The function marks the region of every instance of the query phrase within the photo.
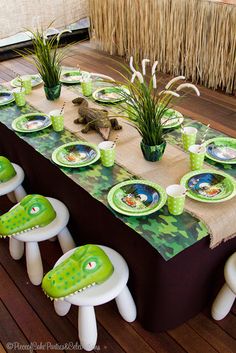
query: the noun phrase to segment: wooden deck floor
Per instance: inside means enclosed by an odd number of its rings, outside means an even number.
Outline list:
[[[43,293],[40,287],[33,286],[28,279],[25,266],[25,259],[15,261],[10,258],[8,247],[8,240],[0,240],[0,294],[1,298],[0,307],[0,352],[43,352],[47,351],[58,352],[76,352],[81,351],[79,345],[77,333],[77,311],[74,306],[66,317],[58,317],[55,313],[52,304]],[[96,308],[96,312],[98,323],[98,339],[96,352],[117,353],[185,353],[232,353],[236,352],[236,304],[232,309],[229,315],[223,320],[219,322],[213,321],[210,316],[210,306],[201,313],[184,324],[170,331],[156,334],[145,331],[137,321],[131,324],[124,322],[120,317],[114,304],[110,303]],[[180,109],[184,114],[210,124],[214,127],[236,137],[236,98],[200,87],[202,97],[191,96],[181,104]],[[71,57],[65,60],[65,65],[72,66],[80,65],[82,69],[116,76],[109,66],[119,66],[112,61],[112,58],[96,50],[88,41],[74,46]],[[21,57],[0,63],[0,83],[11,80],[14,76],[13,70],[21,74],[32,73],[36,70]],[[58,244],[50,242],[42,242],[41,249],[45,271],[49,270],[61,254]],[[0,214],[8,210],[11,205],[7,199],[3,197],[0,200]],[[164,75],[159,75],[164,80],[168,78]]]

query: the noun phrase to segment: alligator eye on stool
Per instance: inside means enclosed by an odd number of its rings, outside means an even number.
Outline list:
[[[57,236],[63,252],[64,253],[74,248],[75,244],[67,227],[69,219],[69,213],[67,207],[60,201],[53,198],[41,196],[42,195],[28,195],[6,213],[0,217],[0,237],[10,237],[10,254],[16,260],[22,258],[24,251],[24,242],[26,249],[26,258],[27,270],[30,281],[35,285],[39,285],[41,283],[43,276],[43,266],[38,242],[50,239]]]
[[[54,307],[57,314],[63,316],[67,314],[72,304],[79,306],[78,317],[78,332],[81,346],[88,351],[94,350],[97,340],[97,327],[94,306],[103,304],[115,299],[120,314],[127,322],[131,322],[135,320],[136,316],[136,307],[127,285],[129,274],[128,266],[122,256],[114,250],[105,246],[88,244],[69,251],[62,256],[56,263],[54,267],[44,278],[42,283],[42,287],[46,295],[54,301]]]

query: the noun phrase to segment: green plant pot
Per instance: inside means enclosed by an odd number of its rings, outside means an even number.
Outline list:
[[[161,160],[162,157],[164,153],[166,146],[166,141],[164,140],[160,145],[150,146],[143,143],[143,141],[140,142],[142,152],[145,159],[149,161],[153,162]]]
[[[61,89],[61,84],[59,84],[53,87],[46,87],[44,84],[44,89],[46,97],[49,100],[55,100],[59,98],[60,97]]]

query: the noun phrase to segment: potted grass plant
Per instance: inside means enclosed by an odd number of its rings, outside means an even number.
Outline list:
[[[64,30],[60,32],[56,30],[56,34],[50,35],[49,39],[47,33],[50,29],[50,25],[46,31],[39,30],[33,31],[28,29],[32,44],[33,48],[27,49],[22,50],[24,51],[18,51],[18,55],[19,54],[34,65],[37,69],[44,83],[44,88],[47,100],[54,100],[60,97],[61,87],[60,79],[62,67],[61,66],[62,61],[68,54],[69,49],[70,45],[66,45],[64,48],[59,48],[59,44],[62,33],[70,31],[71,30]]]
[[[121,94],[126,102],[123,108],[126,113],[125,119],[138,131],[141,136],[141,149],[145,159],[149,161],[157,161],[161,159],[166,148],[165,133],[165,124],[168,124],[169,119],[174,119],[168,112],[175,100],[179,99],[181,96],[180,91],[187,89],[193,89],[199,97],[200,94],[196,86],[189,83],[183,83],[177,86],[180,80],[184,80],[185,76],[179,76],[169,81],[162,91],[157,90],[156,74],[155,73],[158,62],[156,60],[152,67],[152,74],[149,82],[145,81],[146,69],[146,63],[150,61],[145,58],[142,62],[142,73],[135,68],[133,64],[133,57],[130,58],[130,70],[125,67],[125,70],[132,73],[132,79],[128,79],[125,75],[121,74],[125,82],[126,90],[121,90]]]

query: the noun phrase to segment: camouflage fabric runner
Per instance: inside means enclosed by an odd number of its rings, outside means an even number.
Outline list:
[[[141,235],[145,239],[158,251],[165,260],[170,259],[199,240],[207,235],[207,230],[201,222],[186,212],[180,216],[176,217],[169,214],[166,205],[161,210],[151,215],[143,217],[130,217],[121,215],[111,210],[117,218],[121,219],[128,226],[137,232],[137,236]],[[61,167],[62,171],[88,192],[96,199],[108,206],[106,197],[111,187],[118,183],[131,178],[135,179],[135,177],[127,171],[116,164],[113,168],[105,168],[98,162],[90,166],[78,169],[66,168]],[[51,160],[51,154],[56,148],[62,144],[79,140],[73,134],[67,131],[60,133],[56,133],[50,127],[35,133],[15,133],[21,138],[35,148],[35,150]],[[22,108],[18,108],[14,102],[8,105],[0,107],[0,121],[10,129],[12,121],[18,116],[32,112],[36,112],[34,108],[28,105]]]

